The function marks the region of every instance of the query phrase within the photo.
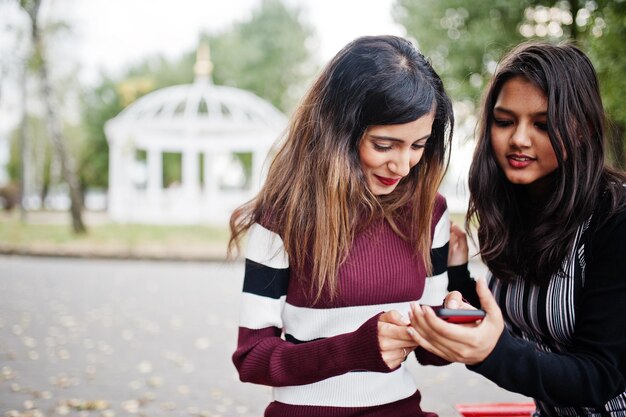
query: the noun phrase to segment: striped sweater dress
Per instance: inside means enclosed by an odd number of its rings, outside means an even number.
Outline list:
[[[427,277],[422,262],[412,255],[411,247],[394,233],[386,221],[376,222],[357,235],[346,262],[340,268],[338,275],[339,295],[333,302],[323,299],[312,306],[306,295],[305,279],[292,273],[280,236],[257,223],[249,230],[237,349],[233,355],[233,360],[242,381],[273,386],[273,400],[265,410],[265,416],[317,417],[334,416],[435,416],[421,410],[419,393],[416,382],[404,363],[396,369],[389,369],[381,357],[377,337],[377,319],[382,312],[395,309],[406,316],[411,301],[419,300],[421,304],[440,305],[448,290],[447,256],[449,235],[449,218],[444,198],[438,195],[432,222],[432,275]],[[418,348],[415,352],[420,363],[442,365],[444,361]]]

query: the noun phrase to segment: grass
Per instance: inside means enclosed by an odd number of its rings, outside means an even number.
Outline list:
[[[132,224],[120,224],[109,221],[104,213],[84,212],[84,219],[88,232],[82,235],[75,235],[71,229],[69,213],[63,212],[28,212],[24,222],[21,217],[19,211],[7,212],[0,211],[0,253],[34,255],[94,257],[196,260],[225,260],[227,243],[229,234],[226,226],[221,227],[201,226],[167,226]],[[451,213],[451,220],[460,226],[464,227],[464,218],[462,214]]]
[[[195,226],[166,226],[131,224],[119,224],[108,221],[104,213],[86,213],[84,218],[88,233],[80,235],[74,234],[70,226],[69,214],[52,212],[27,212],[26,221],[22,221],[19,211],[10,213],[4,212],[0,213],[0,250],[5,253],[58,254],[84,256],[170,258],[195,259],[217,259],[225,257],[228,232],[227,227]]]

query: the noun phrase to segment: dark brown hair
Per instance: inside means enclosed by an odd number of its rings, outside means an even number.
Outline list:
[[[360,37],[343,48],[322,71],[292,116],[284,141],[271,164],[265,184],[256,198],[236,210],[231,217],[231,237],[229,248],[238,247],[238,241],[254,222],[260,222],[282,237],[292,270],[301,273],[309,268],[311,294],[317,301],[326,290],[332,299],[336,294],[336,276],[339,267],[346,258],[356,232],[375,219],[386,218],[398,234],[413,244],[416,253],[429,265],[431,219],[437,191],[445,170],[453,126],[452,106],[439,77],[425,58],[408,40],[392,36]],[[431,112],[434,108],[436,112],[431,134],[422,159],[388,196],[375,196],[369,191],[360,166],[358,146],[368,126],[408,123]],[[401,214],[408,229],[397,227]]]
[[[545,43],[529,42],[517,46],[502,59],[486,91],[477,133],[478,141],[469,175],[469,187],[471,195],[466,226],[474,222],[478,224],[478,237],[482,258],[494,275],[503,280],[510,280],[518,276],[539,284],[544,283],[561,270],[561,265],[573,242],[578,226],[590,217],[601,194],[607,191],[612,212],[623,203],[623,175],[609,168],[605,163],[604,143],[605,137],[605,115],[601,99],[597,77],[591,61],[580,49],[571,44],[554,45]],[[533,210],[527,205],[528,197],[523,186],[510,183],[496,162],[491,145],[491,127],[494,122],[493,109],[502,87],[509,80],[521,76],[544,92],[548,102],[547,117],[548,135],[558,161],[558,168],[552,175],[552,192],[541,204],[541,210]]]

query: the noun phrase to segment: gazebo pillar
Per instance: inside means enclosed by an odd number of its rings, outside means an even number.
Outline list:
[[[255,149],[252,153],[252,160],[251,175],[250,184],[252,189],[259,189],[261,185],[262,175],[262,170],[265,154],[264,156],[259,149]]]
[[[129,195],[129,189],[132,187],[131,178],[128,174],[130,170],[128,165],[133,162],[128,160],[129,158],[125,157],[125,146],[118,141],[110,141],[109,146],[110,151],[109,166],[109,210],[114,218],[124,218],[126,215],[125,204]]]
[[[117,192],[121,190],[123,186],[123,182],[120,180],[123,178],[123,174],[122,170],[124,166],[122,158],[123,157],[122,153],[121,148],[117,141],[110,141],[109,146],[109,194],[112,194],[113,191]],[[112,195],[110,198],[114,198]]]
[[[162,150],[154,148],[149,148],[147,151],[147,192],[151,199],[160,200],[163,192],[163,181]]]
[[[204,155],[204,170],[203,174],[204,182],[204,189],[206,197],[205,196],[206,200],[211,201],[216,198],[217,192],[217,177],[214,165],[215,158],[213,152],[205,152]]]
[[[185,192],[189,194],[196,194],[200,188],[199,166],[198,153],[196,149],[185,149],[182,154],[182,185]]]

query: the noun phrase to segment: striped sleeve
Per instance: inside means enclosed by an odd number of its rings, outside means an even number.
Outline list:
[[[284,250],[282,240],[277,234],[273,233],[259,224],[255,224],[249,229],[244,280],[240,314],[240,327],[251,329],[263,329],[272,327],[280,331],[282,327],[281,313],[284,307],[289,277],[289,267],[288,258]]]
[[[309,384],[356,370],[368,370],[378,372],[390,372],[382,358],[378,349],[377,328],[378,313],[354,331],[304,343],[293,343],[283,338],[283,320],[290,274],[288,258],[281,239],[278,235],[259,225],[255,225],[249,230],[247,255],[241,306],[240,323],[237,348],[232,359],[242,381],[278,387]]]
[[[443,201],[443,211],[438,218],[435,216],[435,223],[431,247],[431,255],[432,271],[431,275],[426,278],[423,296],[419,299],[420,304],[435,306],[441,305],[448,292],[448,282],[447,265],[450,230],[449,212]]]

